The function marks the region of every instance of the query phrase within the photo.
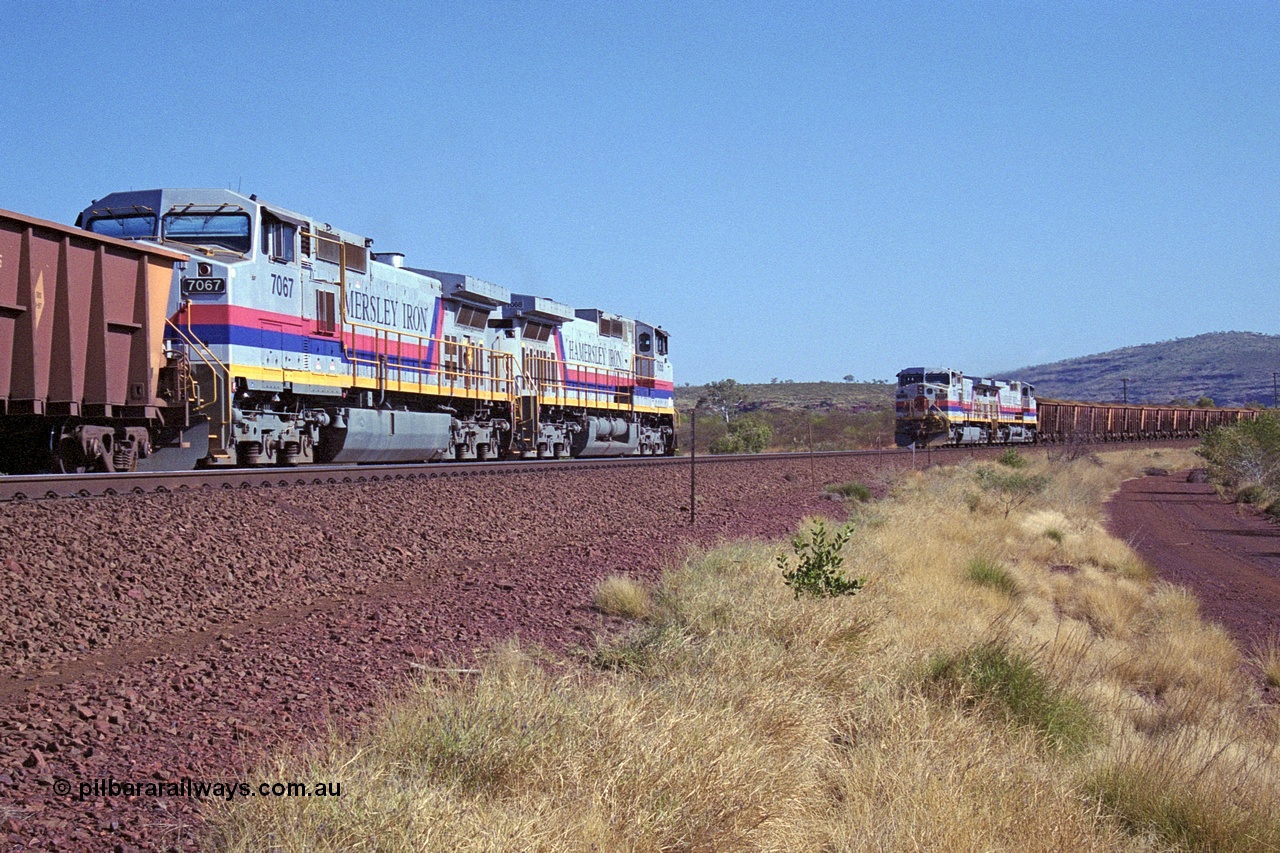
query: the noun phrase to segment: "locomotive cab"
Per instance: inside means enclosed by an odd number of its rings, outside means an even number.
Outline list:
[[[961,401],[965,381],[962,374],[955,370],[927,368],[910,368],[899,372],[895,406],[896,414],[895,443],[899,446],[924,446],[947,442],[951,437],[950,414]]]
[[[987,378],[970,379],[958,371],[910,368],[898,373],[895,440],[901,447],[952,444],[1028,443],[1035,441],[1037,433],[1036,402],[1030,384]]]

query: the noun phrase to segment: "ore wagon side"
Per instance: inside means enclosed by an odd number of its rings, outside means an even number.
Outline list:
[[[132,469],[171,441],[177,447],[189,422],[181,371],[165,351],[164,330],[176,266],[189,260],[186,254],[143,243],[124,241],[0,209],[0,468],[8,473],[39,470]]]

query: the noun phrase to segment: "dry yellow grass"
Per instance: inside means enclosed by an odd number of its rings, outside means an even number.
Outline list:
[[[670,570],[644,606],[615,603],[643,598],[631,582],[602,584],[596,602],[605,612],[637,614],[632,630],[578,659],[545,666],[535,651],[507,645],[490,653],[477,679],[425,682],[367,731],[343,734],[310,758],[282,759],[269,778],[342,781],[342,799],[257,799],[218,808],[208,843],[216,850],[543,851],[924,850],[1265,850],[1280,842],[1280,759],[1274,748],[1280,726],[1240,674],[1240,655],[1221,632],[1200,622],[1194,598],[1152,580],[1139,559],[1101,529],[1100,501],[1126,475],[1152,464],[1175,468],[1177,461],[1133,452],[1052,465],[1037,459],[1028,470],[1050,478],[1044,490],[1008,514],[988,501],[972,464],[906,475],[890,499],[859,510],[859,528],[844,550],[848,571],[870,581],[856,597],[794,600],[775,563],[776,546],[741,544],[694,556]],[[1012,586],[973,579],[975,560],[995,566]]]
[[[651,605],[651,597],[644,585],[632,579],[618,576],[611,576],[601,581],[597,586],[594,597],[595,606],[605,614],[635,619],[648,615]]]
[[[1280,634],[1273,633],[1260,643],[1255,652],[1253,660],[1263,674],[1268,685],[1272,687],[1280,687]]]

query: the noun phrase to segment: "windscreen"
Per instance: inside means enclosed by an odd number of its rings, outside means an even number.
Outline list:
[[[106,236],[124,239],[155,238],[157,218],[154,214],[133,214],[116,216],[98,216],[88,219],[87,230]]]
[[[173,213],[164,216],[164,238],[192,245],[218,247],[239,253],[249,253],[251,246],[250,217],[243,213]]]
[[[948,385],[950,384],[950,373],[928,373],[925,378],[926,382],[931,384]]]
[[[918,384],[924,381],[923,374],[915,372],[907,373],[903,372],[899,377],[899,387],[904,387]]]

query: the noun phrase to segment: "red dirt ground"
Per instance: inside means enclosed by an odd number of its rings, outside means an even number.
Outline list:
[[[653,581],[689,548],[738,538],[784,538],[806,514],[844,515],[844,506],[822,497],[822,485],[859,480],[881,494],[903,459],[862,456],[699,465],[697,525],[688,522],[688,470],[685,466],[533,470],[507,476],[457,476],[429,481],[109,498],[4,505],[0,516],[0,850],[190,850],[198,843],[199,802],[183,797],[77,796],[80,784],[109,779],[134,782],[238,781],[270,751],[323,736],[327,726],[350,730],[369,720],[383,700],[425,668],[465,659],[477,649],[512,636],[552,648],[591,647],[597,635],[613,626],[589,605],[596,582],[613,573]]]
[[[698,524],[689,525],[687,470],[677,467],[608,471],[556,470],[505,477],[450,477],[422,484],[396,483],[145,496],[5,505],[0,514],[0,849],[91,851],[192,850],[199,836],[199,803],[182,797],[76,797],[79,784],[102,779],[121,781],[240,780],[264,755],[323,734],[327,726],[350,729],[370,720],[382,700],[424,667],[467,658],[474,650],[511,636],[557,648],[588,645],[612,624],[589,606],[594,584],[611,573],[654,580],[688,548],[745,537],[781,538],[806,514],[843,515],[844,507],[820,496],[823,483],[862,481],[879,493],[903,462],[862,457],[817,460],[766,460],[699,467]],[[1174,582],[1190,585],[1205,601],[1205,615],[1226,625],[1244,646],[1276,629],[1280,598],[1280,529],[1217,501],[1210,490],[1169,476],[1127,482],[1112,506],[1113,527]]]
[[[1280,632],[1280,527],[1246,506],[1223,502],[1209,484],[1188,482],[1186,471],[1167,476],[1152,476],[1126,481],[1107,506],[1109,532],[1131,544],[1156,570],[1160,578],[1189,589],[1201,600],[1201,616],[1224,627],[1247,656],[1266,638]]]

